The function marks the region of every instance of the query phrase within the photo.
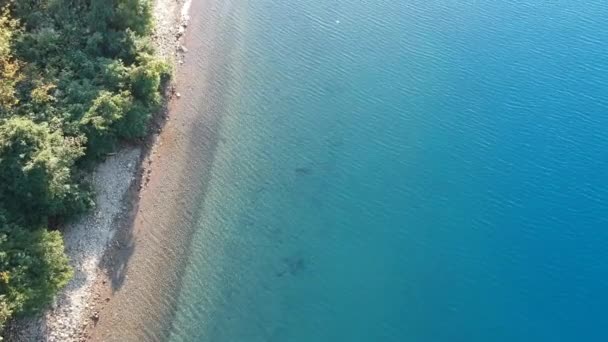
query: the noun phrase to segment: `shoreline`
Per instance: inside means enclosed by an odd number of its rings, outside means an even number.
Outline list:
[[[62,289],[49,309],[34,317],[17,318],[7,326],[5,340],[18,342],[23,341],[87,341],[91,328],[99,319],[99,312],[109,300],[111,294],[106,291],[111,277],[107,274],[120,272],[120,259],[126,257],[122,252],[128,242],[124,233],[131,228],[125,225],[141,197],[141,193],[148,183],[160,133],[168,118],[168,106],[174,97],[180,98],[179,93],[175,93],[175,81],[173,77],[164,90],[163,108],[152,116],[149,134],[138,144],[123,144],[116,153],[110,155],[94,169],[91,175],[91,183],[95,190],[95,209],[72,222],[67,223],[62,230],[66,253],[74,270],[74,276],[66,286]],[[175,72],[184,62],[184,56],[187,51],[181,43],[189,21],[188,12],[192,0],[154,0],[153,8],[154,30],[149,37],[156,49],[156,54],[167,61]]]
[[[97,310],[98,318],[87,330],[88,341],[166,341],[170,337],[171,323],[179,305],[182,277],[189,258],[192,235],[198,228],[200,207],[204,203],[217,149],[220,143],[219,130],[225,108],[226,84],[230,82],[232,41],[223,35],[223,26],[235,24],[222,14],[230,4],[218,1],[193,1],[187,31],[182,36],[178,49],[187,53],[177,64],[182,65],[174,75],[176,100],[168,103],[169,117],[150,154],[154,166],[146,169],[143,187],[129,214],[121,225],[121,233],[117,235],[120,247],[108,252],[107,277],[98,283],[97,290],[102,302]]]

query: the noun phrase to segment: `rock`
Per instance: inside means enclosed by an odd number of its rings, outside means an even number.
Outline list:
[[[175,94],[178,99],[181,98],[181,94],[178,92]]]
[[[186,53],[188,52],[188,50],[184,45],[180,45],[178,49],[179,52]]]

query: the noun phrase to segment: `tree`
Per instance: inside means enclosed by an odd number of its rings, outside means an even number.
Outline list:
[[[132,98],[129,92],[125,91],[118,94],[113,94],[107,91],[101,91],[99,95],[81,120],[82,129],[88,137],[87,153],[96,157],[113,150],[117,136],[115,132],[115,126],[125,115],[132,105]]]
[[[8,10],[4,9],[0,9],[0,117],[7,113],[18,101],[15,95],[15,85],[22,78],[18,72],[20,67],[18,62],[14,60],[11,51],[11,45],[14,34],[17,30],[17,21],[9,18]]]
[[[47,124],[37,124],[26,118],[14,117],[0,124],[0,203],[7,211],[13,219],[30,224],[45,223],[45,218],[60,215],[68,215],[74,212],[79,212],[86,208],[87,200],[86,196],[82,196],[79,185],[75,182],[72,176],[72,169],[76,160],[84,154],[82,143],[83,139],[63,137],[61,132],[57,130],[52,133]]]
[[[51,232],[44,229],[37,229],[30,231],[16,225],[8,223],[0,211],[0,330],[11,315],[30,313],[42,308],[51,302],[57,290],[64,286],[73,275],[64,252],[63,242],[59,233],[55,231]]]

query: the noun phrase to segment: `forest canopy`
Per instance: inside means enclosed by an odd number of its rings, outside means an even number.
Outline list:
[[[0,330],[10,317],[36,312],[52,301],[53,296],[70,278],[72,273],[65,255],[61,235],[55,228],[49,229],[50,222],[62,222],[91,208],[93,203],[86,175],[92,165],[117,148],[119,141],[141,138],[146,134],[150,117],[161,105],[161,84],[170,77],[168,65],[155,58],[147,37],[151,29],[151,8],[148,0],[0,0]]]

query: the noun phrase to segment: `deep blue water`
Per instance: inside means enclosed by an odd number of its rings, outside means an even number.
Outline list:
[[[608,23],[608,4],[604,1],[551,1],[325,0],[309,1],[235,0],[218,3],[217,15],[225,19],[224,35],[235,45],[227,59],[228,76],[222,84],[226,97],[220,142],[183,283],[172,329],[173,341],[467,341],[608,341]]]

